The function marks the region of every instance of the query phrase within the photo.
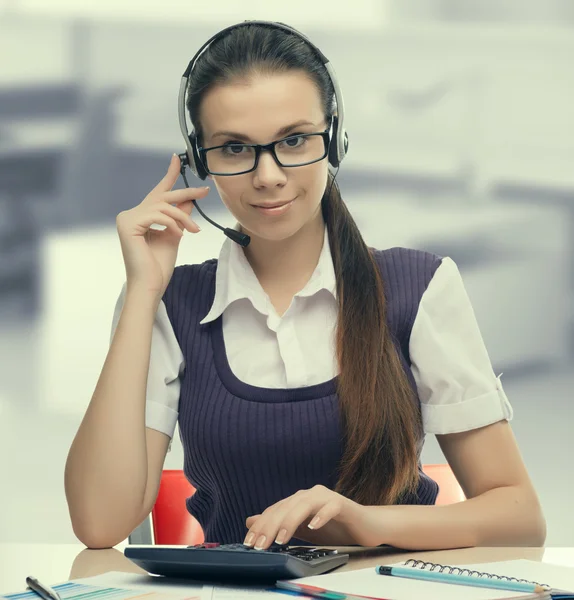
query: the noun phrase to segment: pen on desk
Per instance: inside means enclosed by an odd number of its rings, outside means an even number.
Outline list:
[[[278,580],[275,584],[278,592],[291,591],[303,596],[308,597],[318,598],[322,600],[389,600],[380,596],[375,597],[343,593],[329,590],[312,585],[298,583],[291,581]]]
[[[61,600],[60,596],[54,589],[39,582],[37,578],[30,576],[29,575],[26,579],[27,586],[38,595],[45,600]]]
[[[521,592],[533,592],[538,593],[548,591],[545,587],[532,583],[517,582],[491,578],[491,579],[461,575],[436,571],[426,571],[405,567],[376,566],[376,572],[381,575],[393,576],[437,582],[450,584],[489,588]]]

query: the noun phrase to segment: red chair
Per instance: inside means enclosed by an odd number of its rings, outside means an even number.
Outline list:
[[[195,489],[186,478],[182,470],[163,470],[158,495],[151,514],[155,544],[168,545],[191,545],[203,543],[204,539],[204,533],[198,521],[188,512],[185,501],[189,497],[195,493]]]
[[[436,505],[444,505],[451,504],[465,500],[465,495],[452,470],[448,464],[425,464],[422,467],[424,473],[439,484],[439,493],[436,500]]]

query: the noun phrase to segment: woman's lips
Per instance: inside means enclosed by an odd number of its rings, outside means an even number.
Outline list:
[[[287,211],[292,204],[294,199],[289,201],[283,202],[268,203],[268,204],[253,205],[253,207],[263,214],[273,215],[282,214]]]
[[[255,204],[254,206],[265,208],[275,208],[291,202],[291,200],[287,200],[289,201],[279,201],[271,203],[265,203]]]

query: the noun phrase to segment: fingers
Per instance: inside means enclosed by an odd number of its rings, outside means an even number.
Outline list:
[[[148,197],[157,200],[163,200],[166,193],[168,193],[170,203],[177,203],[205,197],[209,189],[209,186],[201,187],[187,188],[171,191],[176,182],[180,174],[181,162],[178,156],[174,154],[171,158],[166,174],[160,181],[151,191]]]
[[[173,186],[177,180],[180,174],[181,162],[177,155],[173,154],[170,160],[167,172],[164,176],[152,191],[153,192],[165,192],[171,190]]]
[[[287,543],[293,536],[294,532],[300,524],[304,522],[311,514],[312,509],[311,505],[300,501],[298,504],[290,508],[277,509],[270,511],[266,516],[265,512],[252,526],[248,532],[244,542],[245,545],[252,546],[256,549],[266,549],[274,542],[281,544]]]
[[[247,518],[246,523],[247,528],[249,529],[261,515],[259,514],[255,515],[254,515]]]
[[[183,237],[183,232],[175,219],[159,211],[154,213],[150,213],[140,222],[140,226],[144,228],[145,231],[149,230],[152,224],[156,224],[164,226],[178,237]]]
[[[187,188],[170,191],[157,197],[158,200],[167,202],[170,204],[176,204],[188,202],[191,208],[191,200],[196,199],[201,199],[207,196],[210,188],[208,187],[202,187],[198,188]]]
[[[336,501],[332,501],[327,504],[320,509],[315,515],[311,521],[308,525],[308,528],[314,530],[318,529],[323,526],[334,518],[339,514],[341,509],[340,504]]]
[[[180,224],[180,227],[188,230],[188,231],[197,233],[200,229],[196,222],[192,220],[187,212],[178,207],[175,207],[170,204],[161,204],[157,206],[161,212],[172,217],[176,221]]]
[[[278,544],[287,544],[301,525],[309,521],[308,529],[318,529],[333,519],[341,512],[342,506],[340,499],[336,497],[323,501],[318,502],[309,495],[292,498],[291,502],[280,506],[274,505],[268,509],[261,515],[257,515],[254,521],[249,520],[251,525],[244,541],[245,545],[252,546],[256,549],[266,549],[274,542]]]

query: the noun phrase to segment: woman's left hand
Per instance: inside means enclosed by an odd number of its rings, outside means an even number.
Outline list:
[[[353,545],[357,544],[367,546],[380,544],[373,537],[373,524],[369,522],[369,512],[367,508],[321,485],[317,485],[310,489],[300,491],[270,506],[261,514],[248,517],[245,523],[249,530],[244,541],[244,545],[253,546],[257,549],[267,549],[272,543],[285,544],[293,537],[316,544],[338,546]]]

